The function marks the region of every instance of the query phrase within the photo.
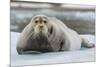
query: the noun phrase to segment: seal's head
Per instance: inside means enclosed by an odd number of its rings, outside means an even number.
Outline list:
[[[49,24],[49,20],[47,16],[41,15],[37,15],[32,18],[32,23],[34,31],[34,33],[39,34],[39,33],[46,34],[48,33],[50,25]]]

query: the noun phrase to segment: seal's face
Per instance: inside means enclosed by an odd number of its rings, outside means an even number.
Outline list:
[[[47,34],[48,32],[48,18],[44,16],[36,16],[35,18],[34,16],[33,22],[32,20],[33,24],[34,32],[37,34],[42,33],[43,34]]]

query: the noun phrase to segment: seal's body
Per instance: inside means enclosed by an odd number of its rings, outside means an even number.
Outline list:
[[[39,15],[32,17],[32,19],[30,23],[26,26],[22,33],[21,33],[17,43],[17,51],[19,54],[23,54],[26,51],[31,51],[29,50],[34,51],[45,52],[60,51],[71,50],[75,50],[80,49],[82,45],[86,47],[94,47],[94,44],[93,44],[81,37],[80,37],[78,33],[73,30],[69,28],[61,21],[56,18],[44,16],[45,15]]]

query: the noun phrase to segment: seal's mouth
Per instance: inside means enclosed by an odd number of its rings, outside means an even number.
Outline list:
[[[48,33],[48,27],[46,25],[42,26],[36,25],[34,28],[34,33],[37,34],[41,33],[46,34]]]

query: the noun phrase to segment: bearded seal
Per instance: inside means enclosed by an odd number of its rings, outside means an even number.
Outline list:
[[[66,26],[62,21],[54,17],[50,17],[43,15],[35,15],[37,16],[33,16],[30,23],[26,26],[20,35],[17,42],[17,47],[16,47],[18,54],[22,54],[26,51],[32,51],[47,52],[65,51],[72,50],[76,50],[81,48],[81,46],[88,47],[94,47],[94,44],[89,42],[89,41],[83,38],[75,31]]]

